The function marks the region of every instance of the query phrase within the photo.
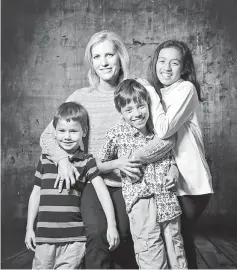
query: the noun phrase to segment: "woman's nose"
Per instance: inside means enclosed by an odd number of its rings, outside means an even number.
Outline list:
[[[108,65],[108,63],[106,57],[101,57],[101,65],[104,66]]]

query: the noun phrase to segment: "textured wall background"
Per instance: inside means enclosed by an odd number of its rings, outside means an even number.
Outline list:
[[[47,0],[2,0],[2,230],[6,233],[11,233],[9,229],[16,219],[25,221],[28,199],[31,192],[35,167],[40,154],[39,139],[41,133],[51,119],[57,106],[70,94],[78,88],[87,85],[86,71],[83,65],[84,48],[89,37],[94,33],[103,29],[113,30],[122,36],[131,56],[131,75],[145,77],[148,61],[156,46],[164,40],[173,38],[186,41],[193,52],[205,101],[202,105],[203,130],[209,165],[212,171],[215,193],[206,212],[209,221],[217,220],[213,217],[237,220],[237,180],[237,71],[237,31],[237,2],[233,0],[152,0]]]

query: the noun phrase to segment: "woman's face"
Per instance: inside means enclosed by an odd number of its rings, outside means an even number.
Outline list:
[[[92,49],[92,61],[94,70],[100,79],[100,80],[113,84],[117,83],[121,67],[120,63],[120,59],[115,49],[113,42],[109,41],[110,40],[106,40],[102,42],[93,46]]]
[[[180,51],[174,47],[169,47],[171,48],[165,48],[160,51],[156,65],[156,73],[159,80],[163,85],[164,86],[168,86],[174,83],[180,79],[181,78],[182,62],[182,56]]]

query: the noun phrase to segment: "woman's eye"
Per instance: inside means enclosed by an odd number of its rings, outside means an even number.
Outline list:
[[[111,57],[115,54],[108,54],[109,57]]]
[[[98,57],[100,56],[96,55],[92,57],[94,58],[92,59],[95,59],[100,58]]]

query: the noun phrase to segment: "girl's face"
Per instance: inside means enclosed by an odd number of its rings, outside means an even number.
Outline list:
[[[97,74],[100,79],[100,80],[113,84],[117,83],[121,67],[120,64],[120,59],[115,49],[113,42],[109,41],[110,40],[106,40],[102,42],[93,46],[91,52],[92,50],[92,62],[95,73]]]
[[[178,49],[174,47],[169,47],[171,48],[164,48],[160,51],[156,66],[156,70],[157,76],[159,80],[163,85],[163,86],[167,86],[171,85],[177,81],[181,78],[182,62],[182,57],[181,53]]]

